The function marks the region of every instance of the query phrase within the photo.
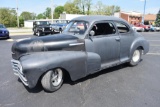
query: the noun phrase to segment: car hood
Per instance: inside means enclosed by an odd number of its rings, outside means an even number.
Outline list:
[[[9,31],[5,28],[0,28],[0,31]]]
[[[50,51],[62,50],[62,49],[70,47],[70,44],[81,43],[83,42],[78,40],[80,39],[77,38],[77,37],[65,34],[58,34],[56,35],[51,35],[43,37],[28,38],[21,40],[23,39],[19,40],[18,40],[13,44],[12,49],[12,55],[15,60],[16,57],[16,59],[22,55],[22,54],[27,53],[39,52]]]

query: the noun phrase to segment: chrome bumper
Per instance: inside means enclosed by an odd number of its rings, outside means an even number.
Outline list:
[[[15,75],[17,75],[21,80],[24,84],[24,85],[28,86],[28,83],[26,77],[24,76],[22,67],[21,63],[17,60],[11,60],[12,67]]]

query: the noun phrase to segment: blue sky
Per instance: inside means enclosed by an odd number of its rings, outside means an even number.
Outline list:
[[[102,1],[103,4],[108,5],[116,5],[120,6],[122,11],[132,11],[143,12],[144,0],[92,0],[93,4],[92,8],[93,6],[94,8],[94,4],[95,5],[97,1]],[[19,9],[19,13],[23,12],[21,11],[25,11],[34,12],[38,14],[39,13],[45,12],[44,11],[46,7],[50,7],[51,6],[51,2],[50,1],[52,0],[18,0]],[[146,9],[146,13],[151,13],[156,14],[160,8],[160,0],[147,0]],[[15,8],[16,6],[16,0],[0,0],[1,1],[0,3],[0,7],[2,7]],[[53,0],[54,4],[57,5],[63,5],[69,0]]]

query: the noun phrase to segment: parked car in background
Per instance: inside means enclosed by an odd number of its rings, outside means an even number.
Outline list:
[[[160,31],[160,27],[158,26],[154,26],[156,30],[156,31]]]
[[[133,25],[131,25],[133,30],[140,32],[144,32],[144,28],[142,27],[137,27]]]
[[[46,35],[47,34],[51,34],[52,32],[52,27],[50,27],[50,25],[49,21],[36,21],[34,22],[33,23],[33,27],[32,31],[33,29],[33,34],[39,36]]]
[[[156,27],[155,27],[152,25],[150,25],[150,31],[156,32],[154,31],[156,31]]]
[[[64,29],[68,23],[70,21],[66,20],[57,20],[55,24],[51,24],[52,29],[53,33],[52,31],[53,35],[55,33],[61,33]]]
[[[150,31],[150,26],[148,25],[144,25],[143,23],[140,23],[136,24],[133,26],[140,27],[144,28],[144,31]]]
[[[62,86],[64,79],[65,74],[69,74],[70,78],[74,81],[107,68],[122,64],[123,63],[127,63],[132,66],[136,66],[141,60],[142,54],[146,54],[149,50],[149,43],[145,40],[143,36],[133,30],[131,26],[124,20],[119,18],[108,16],[81,16],[83,17],[78,17],[70,21],[64,30],[61,34],[56,34],[53,36],[48,36],[36,38],[28,38],[25,40],[18,41],[13,44],[12,49],[12,65],[15,75],[17,75],[26,86],[30,88],[34,88],[39,80],[40,81],[44,89],[51,92],[58,90]]]
[[[6,27],[2,24],[0,24],[0,40],[1,38],[5,39],[9,39],[10,38],[9,33],[9,32]]]

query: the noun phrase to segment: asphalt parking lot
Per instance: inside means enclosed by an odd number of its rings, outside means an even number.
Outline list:
[[[46,93],[39,84],[35,89],[29,89],[25,87],[20,81],[13,73],[10,62],[11,58],[11,47],[14,41],[18,39],[29,37],[36,37],[32,35],[16,36],[11,37],[11,39],[7,40],[0,40],[0,107],[160,107],[160,32],[144,32],[140,33],[150,42],[150,50],[148,54],[144,56],[142,61],[140,62],[138,66],[134,67],[130,67],[125,64],[119,66],[104,70],[98,73],[89,76],[73,83],[70,79],[66,80],[61,89],[53,93]]]

